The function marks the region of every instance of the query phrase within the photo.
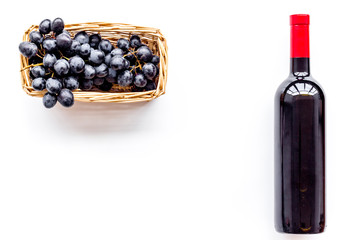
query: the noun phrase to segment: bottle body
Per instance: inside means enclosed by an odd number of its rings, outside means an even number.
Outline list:
[[[290,75],[280,86],[277,91],[275,98],[275,227],[278,232],[291,233],[320,233],[324,231],[325,225],[325,98],[323,90],[319,85],[310,75],[308,59],[292,59],[292,70]]]

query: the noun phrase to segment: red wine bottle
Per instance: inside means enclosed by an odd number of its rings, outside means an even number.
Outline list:
[[[290,75],[278,88],[275,98],[275,227],[278,232],[299,234],[306,233],[320,233],[324,231],[325,225],[325,98],[324,93],[318,82],[313,79],[310,73],[309,42],[309,15],[304,14],[290,15],[291,35],[291,46]]]

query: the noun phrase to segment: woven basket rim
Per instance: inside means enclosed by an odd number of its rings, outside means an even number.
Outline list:
[[[158,28],[145,27],[124,23],[89,22],[83,23],[65,24],[65,30],[69,31],[72,34],[84,30],[90,33],[95,32],[101,33],[102,37],[109,39],[112,43],[120,37],[117,36],[136,34],[140,36],[142,40],[150,44],[153,51],[160,57],[159,70],[159,76],[157,82],[157,88],[151,91],[137,92],[113,92],[91,91],[87,91],[77,90],[73,91],[74,97],[76,101],[89,102],[116,102],[120,103],[150,101],[164,94],[167,82],[168,66],[168,52],[167,41]],[[30,68],[28,63],[28,59],[20,54],[20,62],[21,82],[23,90],[30,96],[41,97],[45,94],[46,91],[36,91],[31,87]],[[31,31],[38,30],[38,25],[31,25],[25,32],[23,36],[23,41],[29,41],[29,35]]]

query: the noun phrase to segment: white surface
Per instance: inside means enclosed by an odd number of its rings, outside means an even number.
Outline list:
[[[241,239],[356,239],[357,234],[360,197],[358,193],[359,173],[359,100],[357,90],[360,86],[358,74],[360,45],[358,1],[307,0],[301,1],[278,0],[268,1],[183,1],[176,3],[169,1],[95,1],[91,4],[82,1],[63,1],[50,2],[11,1],[2,6],[1,61],[1,103],[0,188],[0,240],[75,240],[122,239],[126,240]],[[28,96],[21,89],[20,82],[18,45],[25,30],[32,24],[37,24],[44,18],[54,18],[60,16],[68,23],[92,21],[121,22],[160,28],[168,40],[169,50],[169,75],[166,95],[148,104],[92,104],[76,102],[73,108],[65,109],[58,105],[49,111],[42,106],[41,99]],[[273,98],[276,88],[287,77],[289,64],[289,15],[295,13],[311,13],[311,50],[313,75],[324,87],[327,98],[327,232],[314,236],[292,236],[275,233],[273,226]]]

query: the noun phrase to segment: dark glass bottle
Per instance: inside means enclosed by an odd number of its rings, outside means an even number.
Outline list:
[[[323,90],[310,74],[309,47],[309,15],[291,15],[291,69],[289,77],[281,84],[276,93],[275,100],[275,227],[278,232],[289,233],[320,233],[324,231],[325,225],[325,98]]]

